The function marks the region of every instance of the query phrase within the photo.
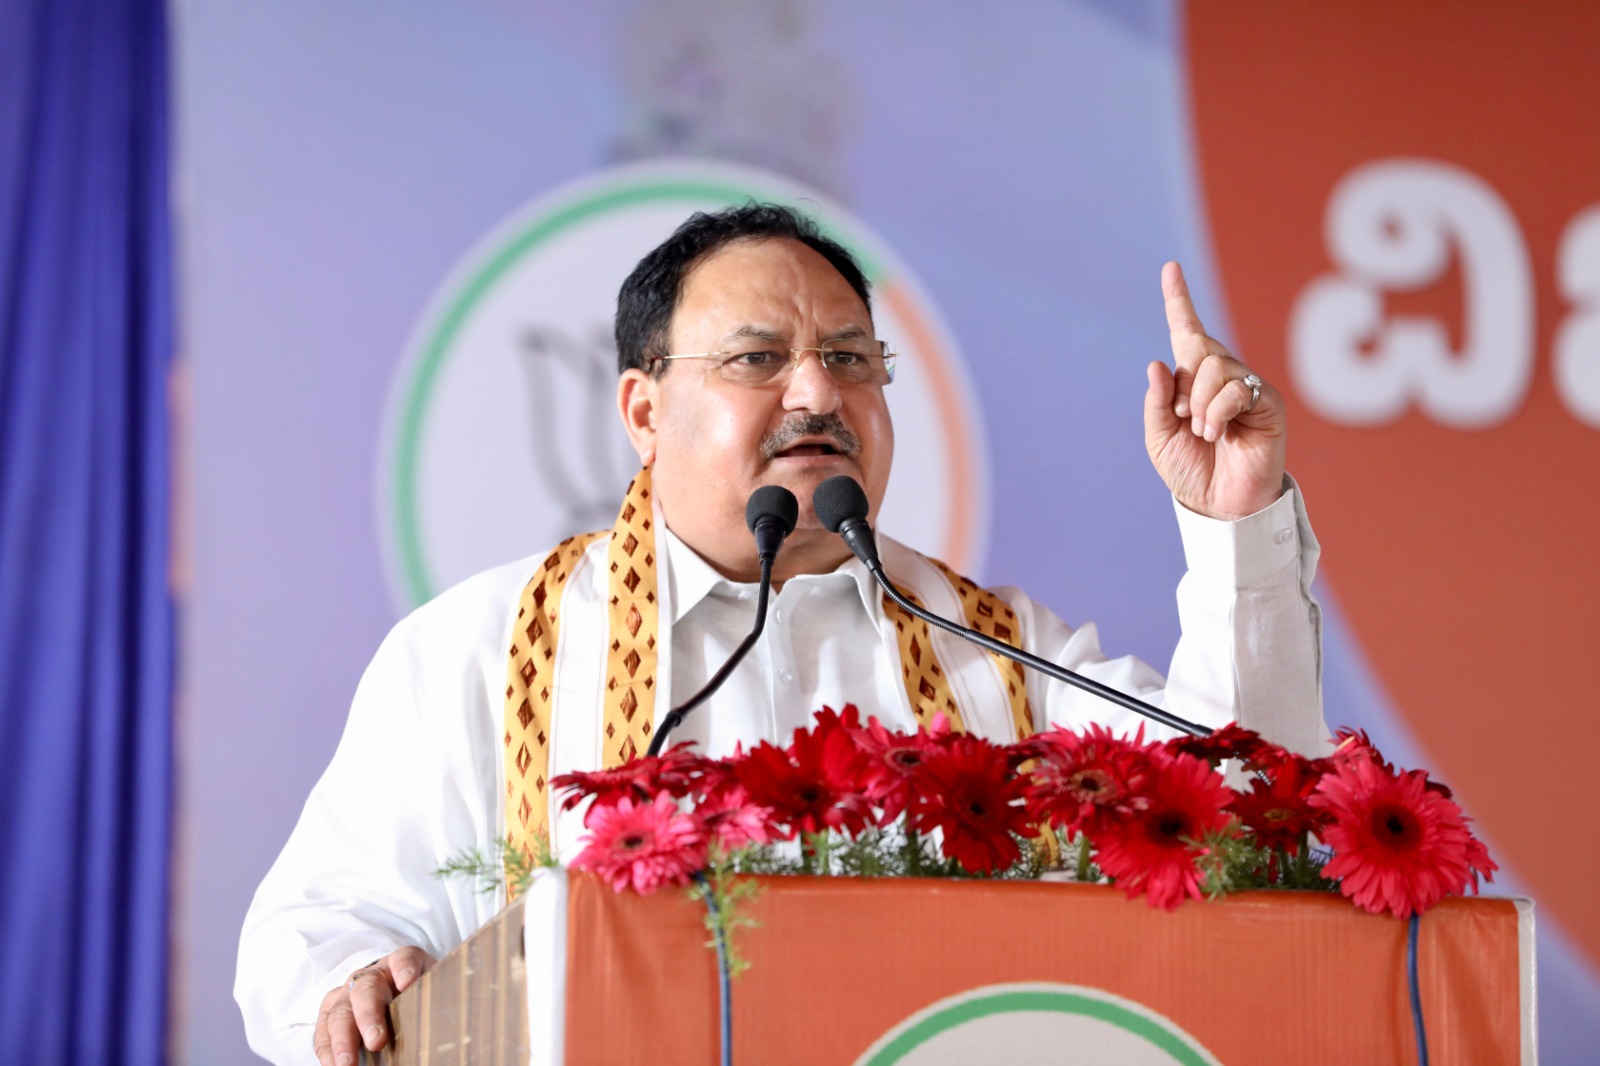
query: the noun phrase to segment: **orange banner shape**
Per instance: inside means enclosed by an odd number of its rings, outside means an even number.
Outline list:
[[[1588,672],[1600,583],[1591,539],[1600,473],[1600,98],[1600,5],[1398,4],[1361,0],[1327,6],[1252,1],[1190,5],[1187,35],[1194,127],[1209,227],[1240,357],[1283,391],[1291,411],[1290,468],[1303,484],[1326,555],[1324,573],[1363,651],[1437,770],[1481,824],[1497,851],[1599,965],[1600,918],[1587,897],[1600,872],[1600,850],[1573,829],[1572,813],[1589,808],[1592,758],[1582,736],[1596,702]]]

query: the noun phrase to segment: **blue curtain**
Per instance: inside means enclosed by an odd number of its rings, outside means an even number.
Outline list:
[[[167,43],[163,0],[3,0],[0,4],[0,849],[0,1060],[8,1062],[160,1062],[166,1040],[174,612],[169,582],[169,438],[167,384],[173,349],[168,193]]]

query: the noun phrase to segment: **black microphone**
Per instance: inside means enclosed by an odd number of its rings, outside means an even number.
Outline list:
[[[798,501],[792,492],[782,486],[771,485],[758,488],[749,499],[746,510],[747,526],[755,537],[759,559],[769,567],[775,558],[784,539],[793,532],[798,519]]]
[[[981,633],[928,612],[908,599],[890,582],[879,559],[874,537],[867,519],[869,502],[861,486],[846,474],[824,480],[813,494],[813,509],[824,527],[841,535],[854,553],[894,601],[919,619],[1053,678],[1077,687],[1159,723],[1193,736],[1207,736],[1213,732],[1211,728],[1194,723],[1098,682]]]
[[[756,619],[752,630],[718,671],[696,694],[664,716],[648,748],[647,756],[659,755],[669,734],[683,721],[686,714],[714,694],[751,649],[764,629],[773,563],[784,540],[793,530],[798,519],[798,501],[792,492],[781,486],[763,486],[753,492],[747,503],[746,516],[747,526],[755,537],[760,567]]]

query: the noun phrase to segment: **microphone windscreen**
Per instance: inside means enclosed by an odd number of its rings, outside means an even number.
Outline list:
[[[852,518],[865,520],[870,508],[866,494],[859,483],[847,475],[838,475],[822,482],[815,490],[813,496],[813,508],[820,522],[831,532],[837,532],[845,521]]]
[[[781,524],[785,538],[792,533],[798,520],[798,500],[791,491],[781,486],[769,485],[754,490],[747,503],[746,516],[748,528],[754,533],[759,520],[764,517],[773,517]]]

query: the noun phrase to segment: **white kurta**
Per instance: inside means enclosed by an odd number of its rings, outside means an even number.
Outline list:
[[[495,915],[504,898],[460,879],[440,880],[431,872],[450,856],[473,846],[490,855],[503,831],[502,714],[510,629],[521,591],[542,557],[531,557],[470,578],[407,616],[389,632],[359,684],[344,735],[285,848],[259,888],[243,926],[235,991],[252,1048],[276,1062],[313,1063],[312,1032],[322,998],[352,971],[402,946],[415,945],[440,958]],[[1217,522],[1176,507],[1189,569],[1177,589],[1182,635],[1167,678],[1135,658],[1104,659],[1093,624],[1074,629],[1015,589],[994,589],[1017,613],[1024,648],[1204,725],[1237,721],[1286,746],[1311,753],[1328,737],[1321,715],[1320,611],[1309,590],[1319,551],[1293,487],[1274,506],[1236,523]],[[916,728],[900,670],[897,638],[869,573],[854,559],[833,573],[793,578],[774,596],[764,636],[720,691],[692,713],[673,739],[694,739],[713,756],[766,739],[781,744],[821,706],[853,702],[894,729]],[[657,522],[662,639],[657,681],[675,705],[697,690],[743,638],[753,621],[754,588],[726,581]],[[599,538],[568,583],[562,600],[550,775],[600,764],[600,687],[604,677],[605,538]],[[958,638],[935,630],[933,645],[970,730],[1004,742],[1014,738],[1014,725],[990,656]],[[1037,727],[1100,723],[1131,731],[1142,718],[1087,693],[1029,672],[1028,687]],[[958,620],[963,616],[955,591],[932,564],[888,538],[880,538],[884,567],[935,613]],[[574,814],[554,822],[559,853],[575,855],[582,830]]]

